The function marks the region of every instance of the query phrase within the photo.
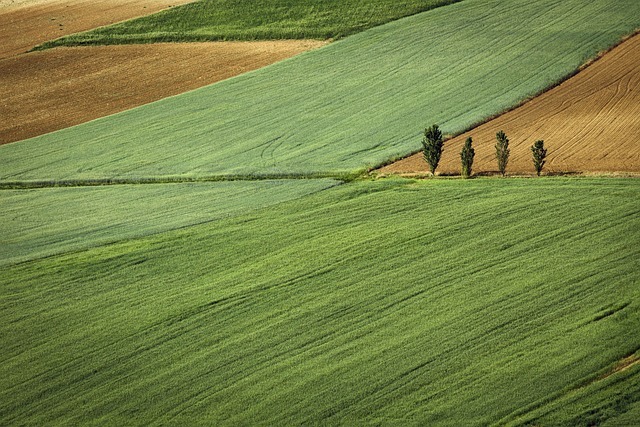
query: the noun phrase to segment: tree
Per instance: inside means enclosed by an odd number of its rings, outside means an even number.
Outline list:
[[[496,150],[496,157],[498,165],[498,168],[502,176],[505,176],[505,172],[509,157],[510,151],[508,147],[509,145],[509,140],[501,129],[496,135],[497,142],[495,146]]]
[[[437,168],[443,149],[443,136],[437,125],[433,124],[430,128],[425,128],[424,135],[422,142],[424,159],[429,164],[431,175],[435,174],[435,169]]]
[[[547,149],[544,148],[544,140],[537,140],[531,148],[533,156],[533,162],[538,176],[540,176],[541,171],[545,163],[546,163]]]
[[[471,176],[472,172],[472,168],[475,152],[475,151],[472,147],[472,138],[468,137],[465,142],[465,144],[460,154],[461,158],[461,173],[462,177],[467,178]]]

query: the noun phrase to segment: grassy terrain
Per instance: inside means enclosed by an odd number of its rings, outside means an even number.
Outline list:
[[[572,72],[588,58],[618,41],[621,36],[640,26],[640,2],[633,0],[545,0],[535,1],[466,0],[365,31],[318,50],[218,84],[109,117],[33,139],[0,147],[0,180],[52,180],[127,177],[134,178],[174,175],[195,176],[222,174],[270,174],[344,172],[368,168],[418,149],[422,128],[437,122],[446,133],[460,132],[480,120],[508,108]]]
[[[72,250],[78,250],[107,243],[215,220],[300,197],[336,185],[336,180],[320,180],[239,181],[212,183],[197,183],[64,188],[48,188],[29,190],[0,190],[0,234],[2,242],[0,246],[0,266]]]
[[[617,425],[636,419],[640,409],[640,186],[635,179],[515,179],[355,181],[338,187],[333,179],[245,182],[197,182],[232,175],[249,179],[298,175],[317,177],[353,173],[418,148],[421,129],[435,122],[451,134],[510,106],[574,71],[577,66],[640,25],[640,3],[633,0],[510,0],[467,0],[359,33],[327,47],[226,82],[63,131],[0,147],[0,266],[0,425],[334,425]],[[120,184],[102,187],[30,188],[51,185],[91,185],[115,181]]]
[[[505,424],[517,425],[525,423],[544,426],[566,424],[576,426],[611,425],[620,427],[625,426],[633,427],[638,424],[640,412],[640,366],[636,363],[640,358],[640,352],[636,352],[633,357],[636,362],[631,368],[619,371],[611,375],[604,373],[594,381],[589,381],[583,385],[563,392],[556,396],[547,403],[520,417],[519,416]]]
[[[201,0],[194,3],[176,7],[160,13],[66,37],[46,43],[43,47],[103,44],[231,40],[308,39],[320,39],[339,38],[406,16],[411,15],[460,0],[258,0]]]
[[[638,410],[640,365],[611,374],[618,361],[640,350],[640,222],[640,187],[634,179],[390,180],[354,182],[293,201],[222,220],[95,248],[0,268],[0,364],[0,424],[227,425],[371,424],[420,425],[481,425],[551,420],[560,425],[629,419]]]

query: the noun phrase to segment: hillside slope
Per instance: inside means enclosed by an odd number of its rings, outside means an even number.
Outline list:
[[[218,220],[301,197],[337,185],[336,180],[307,180],[247,181],[195,183],[174,183],[139,185],[120,185],[85,187],[0,190],[0,216],[4,219],[0,225],[0,267],[72,251],[77,251],[143,236]]]
[[[496,423],[584,426],[636,413],[640,397],[640,364],[624,362],[640,357],[640,245],[640,187],[635,179],[503,179],[354,182],[293,201],[220,221],[0,268],[0,425],[84,424],[141,425],[313,425],[317,424],[486,426]]]
[[[326,44],[328,40],[275,40],[263,31],[265,27],[294,30],[302,25],[307,33],[334,37],[346,31],[354,32],[449,3],[456,0],[415,0],[399,3],[392,0],[312,1],[301,0],[234,1],[200,0],[184,7],[178,6],[141,20],[133,20],[97,29],[96,33],[108,33],[120,28],[134,28],[135,37],[126,37],[123,41],[127,46],[87,46],[83,49],[52,49],[41,52],[17,55],[2,61],[3,52],[11,54],[25,52],[37,43],[95,25],[102,25],[130,17],[126,12],[139,14],[156,12],[165,3],[128,0],[89,3],[76,0],[0,0],[0,39],[8,41],[0,49],[0,117],[0,144],[9,143],[55,131],[129,109],[217,82]],[[193,40],[236,39],[235,34],[248,31],[256,41],[240,42],[193,43]],[[149,43],[157,40],[192,41],[192,43]],[[48,46],[66,44],[65,39],[52,41]],[[203,33],[216,32],[217,37],[203,37]],[[95,32],[71,37],[90,37]],[[305,34],[288,32],[297,38]],[[147,43],[130,45],[137,41]]]
[[[174,175],[241,174],[273,174],[351,171],[373,166],[418,149],[421,128],[439,122],[447,133],[459,132],[486,117],[503,110],[536,93],[576,69],[582,63],[640,25],[640,3],[633,0],[561,1],[529,1],[466,0],[363,32],[320,49],[225,82],[56,133],[0,147],[3,164],[0,180],[130,177]]]

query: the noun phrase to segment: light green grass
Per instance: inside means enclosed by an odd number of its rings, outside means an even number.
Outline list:
[[[242,181],[203,183],[104,186],[100,187],[50,188],[27,190],[0,190],[0,216],[4,219],[0,224],[0,266],[72,250],[83,249],[125,239],[137,237],[215,220],[293,199],[337,185],[335,180],[314,180]]]
[[[402,17],[411,15],[460,0],[243,0],[203,0],[177,7],[145,17],[65,37],[46,43],[42,47],[96,44],[112,44],[228,40],[287,39],[319,39],[340,38]]]
[[[552,419],[561,425],[573,425],[578,416],[614,419],[638,408],[637,369],[604,382],[595,380],[619,360],[640,349],[640,185],[633,179],[549,179],[397,180],[355,182],[300,199],[232,218],[84,251],[1,268],[0,273],[0,425],[319,425],[484,425],[548,413],[563,399],[570,399],[573,409]],[[596,407],[579,403],[597,393]]]
[[[361,32],[318,50],[218,84],[89,123],[33,139],[0,147],[0,180],[56,180],[125,177],[197,176],[221,174],[261,174],[350,172],[370,167],[419,149],[421,130],[437,122],[446,133],[460,132],[480,120],[505,109],[561,79],[599,51],[617,42],[621,36],[640,26],[640,2],[633,0],[541,0],[534,2],[526,0],[467,0]]]

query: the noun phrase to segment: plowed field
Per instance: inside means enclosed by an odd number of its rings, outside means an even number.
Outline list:
[[[187,91],[261,67],[324,44],[317,41],[269,41],[265,42],[230,42],[140,45],[59,48],[26,54],[0,60],[0,127],[0,143],[9,143],[61,129]]]
[[[439,173],[454,173],[460,170],[460,151],[466,138],[472,135],[476,152],[474,172],[489,172],[497,169],[494,153],[495,133],[502,129],[510,139],[511,155],[506,173],[533,173],[530,147],[537,139],[543,139],[549,151],[545,172],[640,172],[640,34],[624,42],[569,80],[521,106],[445,143],[445,149],[438,169]],[[429,171],[427,166],[419,153],[381,169],[381,173],[421,173]]]
[[[43,42],[74,33],[153,13],[173,5],[189,3],[194,0],[121,0],[99,1],[77,0],[0,0],[0,59],[22,53]]]

